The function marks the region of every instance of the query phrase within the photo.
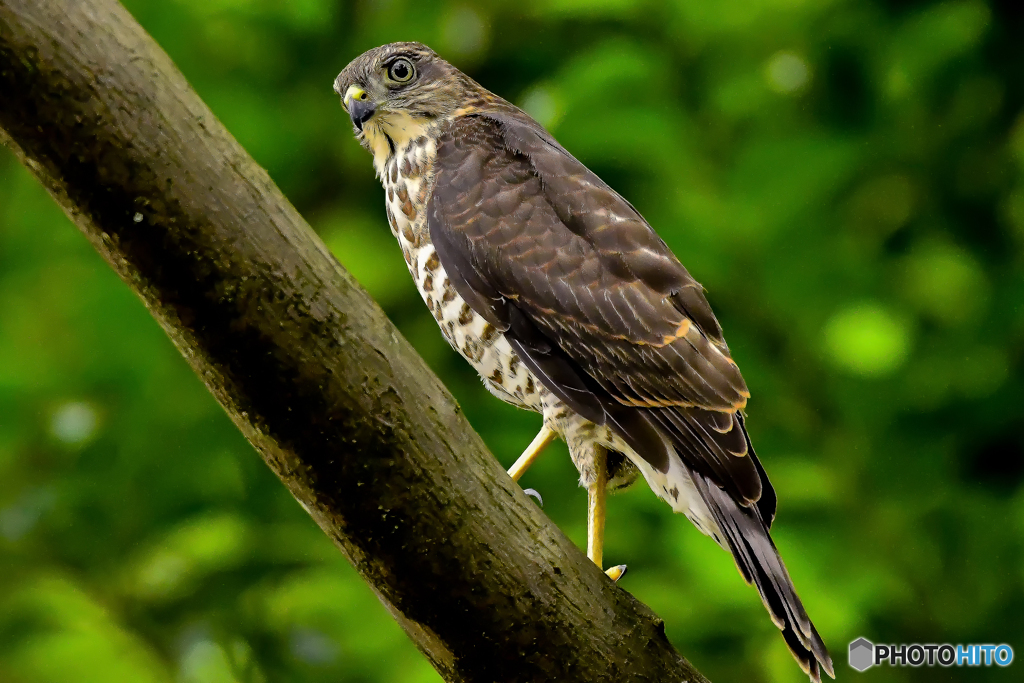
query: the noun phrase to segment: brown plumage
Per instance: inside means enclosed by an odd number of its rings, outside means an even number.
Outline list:
[[[335,81],[362,143],[374,154],[374,164],[387,191],[389,220],[422,295],[450,342],[479,371],[489,389],[505,401],[543,413],[545,425],[565,438],[585,486],[593,486],[596,455],[610,449],[611,486],[629,484],[640,471],[659,495],[732,554],[743,577],[754,585],[798,662],[815,682],[822,668],[832,676],[832,664],[825,647],[806,614],[768,532],[775,515],[776,495],[749,441],[742,412],[750,395],[702,289],[635,208],[567,152],[530,116],[487,91],[419,43],[397,43],[372,50],[353,61]]]

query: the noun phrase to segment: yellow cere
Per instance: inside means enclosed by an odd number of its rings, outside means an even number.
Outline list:
[[[344,97],[344,101],[346,108],[347,108],[352,100],[364,100],[368,97],[366,92],[360,87],[352,84],[348,89]]]

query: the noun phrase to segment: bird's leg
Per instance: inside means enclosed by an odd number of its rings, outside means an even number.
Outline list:
[[[607,466],[607,453],[603,447],[597,446],[595,450],[594,465],[596,472],[595,480],[588,489],[588,531],[587,554],[589,559],[595,563],[598,567],[603,569],[603,548],[606,512],[606,500],[608,479]],[[615,582],[625,574],[627,565],[618,565],[605,572]]]
[[[598,445],[595,449],[594,467],[595,471],[595,479],[588,489],[588,528],[587,555],[598,567],[602,569],[604,530],[605,524],[607,473],[606,460],[606,450]]]
[[[533,463],[550,443],[556,438],[557,434],[545,424],[527,448],[508,471],[509,476],[516,482]]]

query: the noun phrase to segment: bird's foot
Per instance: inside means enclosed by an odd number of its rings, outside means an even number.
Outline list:
[[[522,489],[526,495],[536,499],[536,500],[541,508],[544,504],[541,494],[533,488]]]
[[[610,568],[604,573],[615,582],[622,578],[627,573],[627,565],[621,564]]]

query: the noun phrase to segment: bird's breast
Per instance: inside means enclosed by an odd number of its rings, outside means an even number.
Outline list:
[[[402,250],[408,269],[424,301],[450,345],[477,370],[487,388],[499,398],[524,408],[541,410],[542,386],[521,362],[502,333],[474,311],[456,291],[431,241],[427,221],[426,208],[436,180],[432,169],[436,147],[432,138],[423,136],[400,148],[383,163],[378,171],[386,194],[386,210],[390,227]]]

